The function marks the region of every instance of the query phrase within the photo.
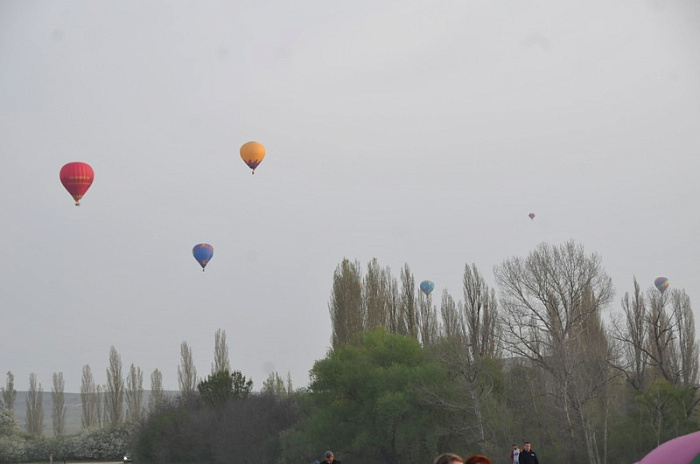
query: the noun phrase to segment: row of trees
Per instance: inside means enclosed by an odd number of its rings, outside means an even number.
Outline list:
[[[542,244],[527,256],[510,258],[493,268],[499,296],[474,265],[465,266],[461,298],[457,300],[445,291],[436,305],[431,296],[420,295],[407,264],[396,279],[373,259],[363,271],[359,263],[345,260],[335,270],[329,306],[333,349],[313,366],[309,388],[300,390],[265,389],[276,402],[264,402],[262,398],[227,394],[225,402],[212,402],[203,394],[187,404],[175,402],[148,418],[143,431],[158,431],[157,439],[141,434],[138,449],[147,459],[159,462],[185,456],[184,461],[197,461],[202,455],[217,463],[226,457],[239,463],[274,459],[283,462],[310,462],[330,447],[341,460],[391,464],[429,462],[437,453],[450,450],[465,454],[481,452],[505,463],[512,442],[533,441],[542,461],[599,464],[633,462],[663,441],[699,428],[698,348],[690,299],[681,288],[661,293],[652,288],[644,292],[633,278],[633,294],[625,293],[619,309],[611,311],[615,291],[598,255],[586,253],[582,247],[571,241],[559,246]],[[266,428],[256,423],[254,417],[278,417],[285,417],[278,428]],[[229,380],[222,391],[235,390]],[[251,425],[245,434],[241,422]]]
[[[643,293],[635,279],[633,293],[622,298],[620,311],[613,312],[609,323],[604,323],[604,311],[610,308],[614,294],[612,282],[602,266],[600,256],[586,253],[583,247],[571,241],[559,246],[542,244],[527,256],[508,259],[493,269],[501,298],[489,287],[475,265],[464,267],[462,299],[458,302],[445,290],[438,305],[415,290],[415,282],[407,265],[400,271],[400,285],[387,268],[381,268],[375,259],[369,263],[363,277],[359,262],[343,261],[336,269],[329,308],[333,325],[333,348],[352,345],[356,336],[382,326],[391,333],[415,338],[423,348],[434,352],[463,388],[463,398],[456,404],[436,395],[435,403],[462,410],[469,418],[470,440],[478,451],[490,453],[524,437],[540,437],[540,442],[562,443],[562,457],[571,462],[582,462],[581,452],[586,452],[585,461],[594,464],[607,462],[614,428],[637,417],[636,427],[627,429],[637,446],[629,451],[635,456],[652,445],[698,426],[698,347],[690,298],[681,288],[662,293],[652,288]],[[502,402],[518,397],[525,412],[537,417],[530,421],[521,421],[518,409],[496,409],[512,418],[516,428],[499,424],[490,403],[495,392],[494,365],[517,385]],[[548,424],[543,419],[543,411],[549,411]],[[565,432],[566,442],[559,440],[559,432]]]
[[[309,387],[296,391],[275,372],[264,383],[260,394],[252,393],[253,382],[230,367],[224,331],[217,331],[211,375],[198,380],[190,349],[183,341],[179,370],[180,395],[153,403],[146,413],[127,413],[133,429],[133,448],[143,462],[312,462],[326,449],[333,449],[340,460],[396,464],[430,462],[438,452],[483,453],[505,463],[511,443],[531,440],[542,461],[599,464],[633,462],[661,442],[699,428],[698,348],[690,299],[681,288],[660,293],[653,288],[643,292],[635,279],[632,293],[622,296],[620,309],[610,311],[614,296],[612,283],[597,255],[586,253],[582,246],[569,242],[559,246],[543,244],[526,256],[507,259],[494,268],[498,296],[474,264],[465,266],[461,298],[455,299],[445,290],[437,301],[418,292],[408,265],[402,267],[398,281],[373,259],[363,271],[359,263],[345,260],[335,269],[329,307],[332,324],[332,351],[313,365]],[[110,394],[119,388],[118,354],[112,351]],[[123,389],[135,391],[138,375]],[[97,395],[87,381],[85,391]],[[110,428],[115,414],[108,412]]]
[[[133,447],[131,436],[147,418],[176,404],[192,404],[199,402],[212,406],[221,406],[234,398],[248,398],[254,384],[238,371],[230,372],[225,331],[219,329],[215,335],[215,352],[211,375],[199,381],[192,359],[192,352],[186,342],[181,343],[181,361],[178,372],[181,391],[174,401],[162,389],[162,376],[158,368],[151,374],[151,389],[148,393],[148,406],[144,407],[143,375],[140,369],[132,364],[126,377],[122,376],[122,359],[114,347],[110,347],[109,366],[106,371],[107,383],[103,385],[96,384],[90,366],[83,366],[80,398],[83,429],[77,434],[67,436],[63,423],[65,419],[64,383],[62,373],[54,374],[54,387],[52,391],[52,414],[54,433],[52,437],[45,437],[43,431],[43,389],[34,374],[30,374],[30,387],[26,396],[27,409],[25,431],[21,430],[14,416],[14,407],[17,396],[12,372],[8,372],[0,403],[0,463],[42,460],[51,452],[58,458],[80,460],[92,459],[103,460],[121,459],[122,454]],[[275,372],[263,383],[263,390],[291,395],[292,388],[289,376],[286,385]]]
[[[108,366],[106,370],[106,384],[96,383],[91,367],[87,365],[83,366],[80,394],[82,413],[81,421],[83,429],[92,429],[118,425],[124,423],[137,423],[150,411],[156,410],[165,400],[161,372],[158,368],[152,372],[147,404],[144,404],[143,371],[132,363],[124,377],[121,357],[113,345],[109,353]],[[43,386],[31,372],[26,399],[25,429],[28,434],[34,437],[44,436]],[[62,436],[66,434],[66,422],[65,385],[62,372],[53,373],[51,420],[53,425],[53,436]],[[181,359],[178,368],[178,379],[181,395],[188,396],[197,392],[197,371],[194,365],[192,351],[184,340],[181,344]],[[225,330],[219,328],[215,335],[213,374],[230,371]],[[10,370],[7,374],[5,387],[0,387],[2,395],[2,407],[13,413],[17,394],[14,384],[14,375]]]

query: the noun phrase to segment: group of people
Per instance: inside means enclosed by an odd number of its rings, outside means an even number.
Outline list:
[[[509,461],[513,464],[539,464],[539,462],[536,453],[532,451],[530,442],[525,442],[522,451],[519,447],[517,443],[513,443]]]
[[[453,453],[443,453],[434,460],[433,464],[494,464],[487,456],[481,454],[474,454],[465,459],[458,455]],[[522,451],[517,444],[513,444],[510,456],[510,464],[539,464],[536,453],[532,450],[530,442],[525,442]],[[323,464],[341,464],[339,460],[335,460],[333,452],[325,451]],[[322,464],[318,461],[315,461],[314,464]]]

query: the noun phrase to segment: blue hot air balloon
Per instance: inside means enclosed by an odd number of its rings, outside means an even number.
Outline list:
[[[210,260],[213,256],[213,248],[210,244],[204,243],[199,244],[195,245],[192,252],[194,257],[201,266],[203,271],[206,266]]]
[[[420,288],[423,293],[427,295],[431,295],[430,294],[434,289],[434,284],[432,281],[426,280],[420,283]]]

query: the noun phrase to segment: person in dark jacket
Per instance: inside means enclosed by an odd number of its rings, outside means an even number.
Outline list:
[[[539,464],[539,462],[536,453],[532,451],[530,442],[524,442],[524,448],[520,451],[519,458],[519,464]]]
[[[324,455],[324,460],[322,464],[341,464],[341,462],[335,459],[332,451],[326,451]]]

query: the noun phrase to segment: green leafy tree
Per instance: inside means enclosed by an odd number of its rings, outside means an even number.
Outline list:
[[[0,462],[20,462],[26,446],[26,442],[21,429],[14,416],[13,411],[5,407],[0,407]]]
[[[200,396],[205,403],[212,406],[221,406],[233,399],[240,399],[248,397],[252,389],[253,384],[252,380],[247,380],[240,371],[234,371],[232,374],[225,370],[214,373],[208,376],[206,380],[201,381],[197,386]]]
[[[326,359],[316,362],[311,372],[312,380],[310,387],[312,413],[292,432],[285,436],[285,459],[292,460],[312,459],[314,456],[302,455],[297,443],[302,442],[307,449],[322,449],[332,445],[339,455],[351,455],[357,462],[396,464],[402,462],[426,462],[434,458],[440,431],[430,409],[422,407],[422,386],[445,376],[440,364],[431,362],[423,356],[420,345],[415,338],[388,333],[383,327],[366,333],[356,346],[350,345],[334,350]]]
[[[697,430],[698,424],[687,416],[685,405],[695,393],[694,389],[675,387],[666,379],[658,378],[651,385],[637,396],[637,401],[642,405],[646,412],[647,424],[653,432],[657,446],[662,443],[674,437]]]
[[[226,371],[219,371],[209,375],[205,380],[200,382],[197,386],[200,396],[205,403],[211,406],[220,406],[224,404],[232,397],[233,387],[233,380],[230,374]]]
[[[253,381],[248,379],[239,371],[233,371],[231,375],[233,382],[233,399],[243,399],[247,398],[250,394],[252,390],[253,386]]]

